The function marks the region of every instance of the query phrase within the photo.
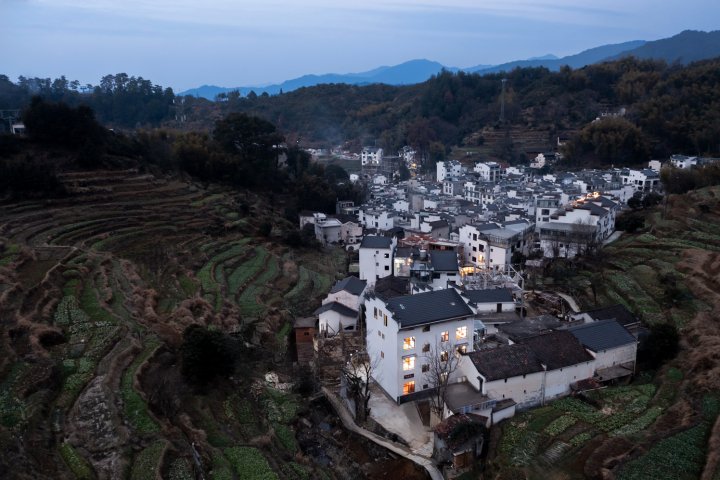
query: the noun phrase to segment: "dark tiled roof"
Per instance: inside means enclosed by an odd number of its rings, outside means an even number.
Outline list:
[[[393,298],[386,302],[388,309],[393,312],[394,318],[402,328],[437,322],[450,319],[469,316],[474,313],[454,289],[444,289]]]
[[[349,276],[344,279],[337,282],[335,284],[330,291],[330,293],[336,293],[342,291],[347,291],[353,295],[357,296],[361,295],[367,284],[366,280],[361,280],[353,276]]]
[[[390,237],[378,236],[365,236],[362,241],[360,247],[362,248],[387,249],[391,248],[391,244],[392,240]]]
[[[515,344],[496,348],[472,352],[468,355],[478,371],[487,381],[491,381],[529,374],[535,373],[543,371],[543,366],[529,346],[522,344]]]
[[[462,293],[462,295],[474,303],[495,303],[512,302],[514,301],[511,290],[506,288],[499,288],[495,289],[467,290]]]
[[[635,337],[627,331],[624,327],[614,320],[603,320],[589,323],[569,328],[569,331],[587,348],[595,352],[603,350],[615,348],[637,342]]]
[[[376,281],[374,291],[375,295],[387,302],[390,299],[395,297],[407,295],[409,290],[409,278],[402,277],[398,277],[391,275],[379,279]]]
[[[434,271],[454,272],[458,272],[458,260],[457,253],[451,250],[447,251],[434,250],[429,252],[431,264]]]
[[[593,358],[583,347],[574,335],[568,331],[553,331],[522,340],[522,344],[527,345],[534,353],[540,362],[547,366],[547,370],[553,370],[574,365],[593,360]]]
[[[348,307],[338,302],[330,302],[323,305],[313,312],[314,315],[319,315],[323,313],[331,310],[348,317],[357,317],[358,311]]]
[[[601,320],[613,319],[622,325],[625,326],[638,323],[638,319],[622,304],[617,304],[612,306],[591,310],[584,312],[580,312],[588,315],[596,321]]]

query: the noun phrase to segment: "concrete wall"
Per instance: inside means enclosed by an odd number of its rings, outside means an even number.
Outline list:
[[[634,343],[612,349],[604,350],[597,352],[593,352],[595,357],[595,369],[597,370],[622,364],[636,361],[637,351],[637,343]]]

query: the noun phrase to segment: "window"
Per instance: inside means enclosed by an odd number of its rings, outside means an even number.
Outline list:
[[[373,312],[374,318],[377,318],[378,314],[378,312],[377,307],[373,307]]]
[[[403,350],[407,350],[414,349],[415,347],[415,337],[405,337],[403,341]]]
[[[443,331],[440,336],[441,342],[448,342],[449,340],[449,331]]]
[[[384,358],[384,353],[382,350],[380,353],[381,358]]]
[[[430,345],[429,343],[425,343],[423,346],[422,351],[424,353],[426,353],[430,351]]]
[[[467,326],[461,326],[456,329],[456,340],[463,340],[467,338]]]
[[[461,354],[466,354],[467,352],[467,344],[457,345],[457,352]]]
[[[378,336],[381,336],[381,332],[379,330],[378,332]]]
[[[389,258],[389,253],[385,253],[384,256],[384,258],[387,258],[385,259]]]
[[[384,315],[384,326],[387,327],[388,325],[388,320],[387,315]]]
[[[429,371],[429,365],[427,364],[423,364],[421,368],[422,372],[424,373]]]
[[[414,370],[415,366],[415,355],[410,355],[412,356],[407,356],[402,358],[403,366],[403,371],[405,371]]]
[[[385,267],[384,265],[384,270],[387,271],[389,271],[389,267],[387,264]]]
[[[428,332],[430,331],[430,327],[431,326],[428,325],[424,326],[422,331],[424,332]]]
[[[408,381],[403,384],[403,395],[407,395],[415,392],[415,381]]]
[[[442,362],[446,362],[448,360],[449,356],[447,351],[442,351],[440,355],[440,359]]]
[[[383,332],[382,335],[381,334],[383,341],[385,338],[385,336]]]

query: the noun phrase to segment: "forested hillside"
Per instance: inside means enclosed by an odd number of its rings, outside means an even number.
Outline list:
[[[150,81],[121,74],[104,76],[99,86],[82,87],[65,79],[20,79],[17,85],[0,76],[0,109],[27,107],[33,94],[72,105],[86,104],[92,108],[102,124],[123,128],[163,126],[168,129],[210,131],[214,122],[232,112],[257,115],[276,125],[290,143],[305,146],[330,146],[344,143],[354,151],[366,144],[381,146],[389,153],[409,144],[428,157],[440,158],[454,146],[475,147],[495,138],[504,139],[502,145],[489,151],[502,161],[517,162],[524,158],[522,135],[533,137],[536,148],[554,148],[558,136],[571,138],[565,153],[570,165],[607,164],[639,164],[651,158],[665,158],[672,153],[715,155],[720,152],[720,59],[699,62],[686,66],[668,65],[663,62],[630,58],[573,69],[566,67],[555,73],[545,68],[524,68],[505,73],[484,75],[444,72],[421,84],[407,86],[326,84],[272,96],[229,94],[215,102],[189,97],[175,98],[171,90],[154,85]],[[501,79],[506,79],[505,122],[500,122]],[[609,121],[589,123],[603,114],[620,114]]]

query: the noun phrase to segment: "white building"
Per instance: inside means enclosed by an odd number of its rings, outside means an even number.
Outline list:
[[[475,165],[474,171],[479,174],[481,178],[485,181],[496,183],[500,180],[502,171],[500,165],[495,162],[480,162]]]
[[[383,155],[383,150],[380,148],[364,147],[361,152],[361,166],[376,166],[380,165]]]
[[[616,320],[608,319],[609,320],[596,321],[573,327],[568,329],[595,359],[595,368],[600,381],[633,374],[637,353],[637,339]]]
[[[471,352],[473,347],[473,312],[454,288],[390,298],[387,302],[373,295],[366,296],[365,302],[367,331],[366,335],[368,354],[376,364],[373,377],[389,396],[399,403],[412,400],[414,393],[432,388],[432,382],[429,377],[428,356],[435,351],[443,358],[461,352]]]
[[[459,177],[462,173],[462,168],[461,164],[457,161],[438,161],[436,164],[436,178],[437,182],[443,182],[447,178],[452,178]]]
[[[366,281],[350,276],[335,283],[327,297],[322,301],[322,306],[313,313],[318,316],[320,332],[327,336],[332,336],[343,331],[352,331],[356,329],[363,294],[366,288]]]
[[[513,399],[519,409],[542,405],[547,401],[569,394],[574,383],[594,377],[594,359],[582,346],[572,334],[566,331],[554,331],[525,339],[519,343],[478,351],[463,357],[458,369],[476,391],[487,396],[489,400],[498,401]]]
[[[465,253],[464,264],[488,268],[501,268],[511,264],[511,259],[514,252],[519,251],[524,254],[528,253],[534,229],[534,224],[526,220],[517,220],[500,224],[496,223],[474,224],[463,225],[459,230],[459,242],[463,244]]]
[[[359,222],[366,228],[373,228],[382,231],[386,231],[392,229],[394,225],[393,215],[386,210],[380,210],[362,209],[359,213]]]
[[[376,279],[392,275],[393,256],[397,243],[395,237],[373,236],[365,236],[360,244],[359,255],[359,271],[361,280],[367,280],[368,289],[375,285]]]
[[[635,191],[648,192],[658,190],[660,187],[660,180],[658,172],[648,168],[641,170],[623,169],[620,176],[622,180],[623,185],[629,185],[633,187]]]

